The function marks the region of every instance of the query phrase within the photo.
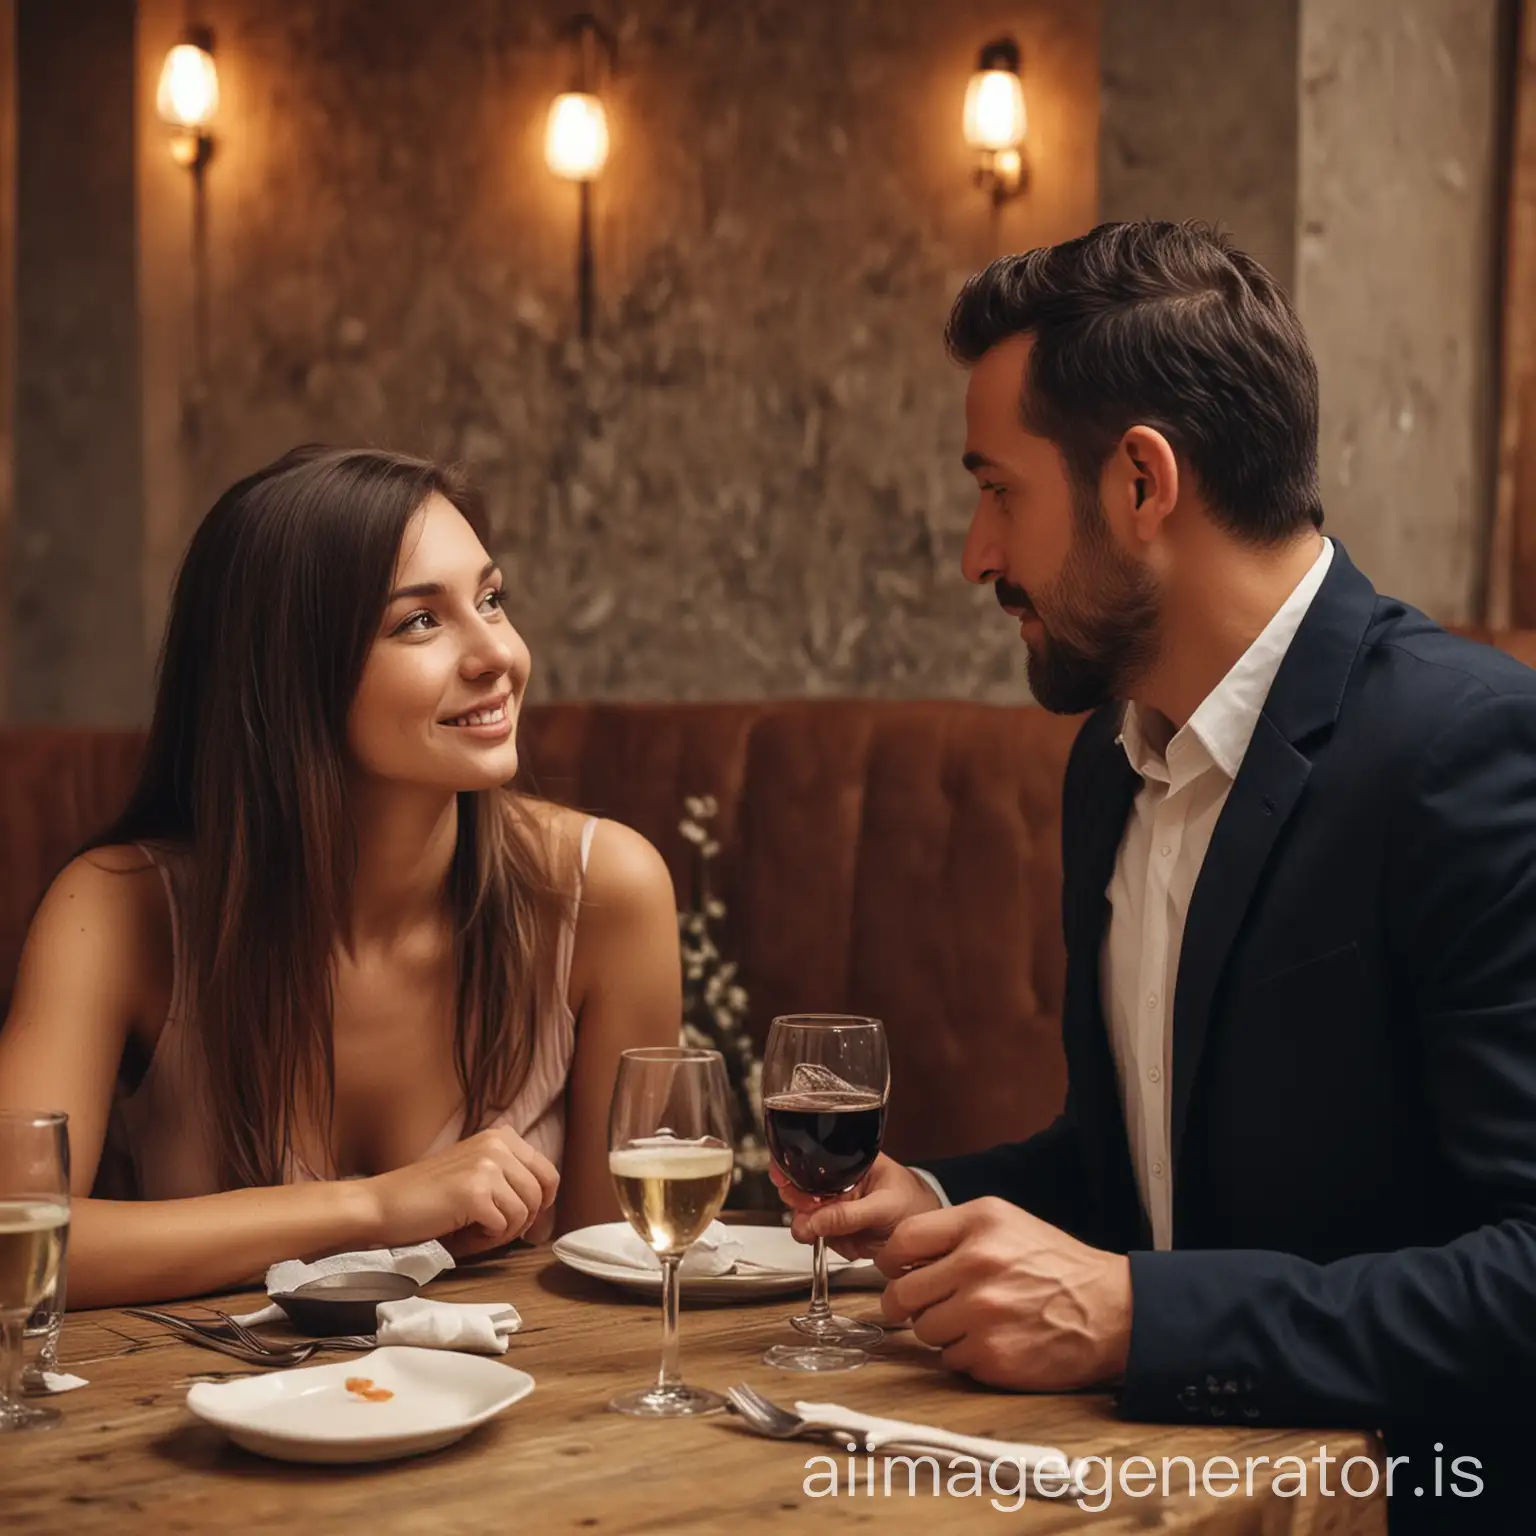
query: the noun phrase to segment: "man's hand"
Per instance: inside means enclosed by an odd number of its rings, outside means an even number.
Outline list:
[[[795,1189],[776,1165],[770,1165],[770,1175],[784,1202],[796,1213],[791,1227],[792,1235],[803,1244],[823,1236],[834,1251],[849,1259],[875,1257],[897,1223],[909,1216],[940,1209],[940,1203],[928,1184],[904,1166],[881,1153],[862,1182],[846,1195],[829,1199],[808,1195]]]
[[[893,1324],[910,1320],[917,1338],[941,1349],[944,1364],[993,1386],[1050,1392],[1097,1384],[1122,1376],[1129,1351],[1132,1311],[1129,1259],[1092,1248],[1008,1202],[989,1197],[903,1220],[876,1256],[879,1268],[892,1279],[883,1294],[883,1314]]]

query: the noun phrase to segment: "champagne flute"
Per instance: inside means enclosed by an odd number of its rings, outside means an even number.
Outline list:
[[[0,1110],[0,1432],[54,1427],[62,1418],[56,1409],[27,1406],[20,1399],[24,1329],[29,1316],[54,1285],[61,1262],[70,1219],[67,1117],[62,1113]]]
[[[881,1147],[889,1088],[887,1046],[882,1021],[860,1015],[784,1015],[773,1020],[766,1045],[762,1080],[765,1127],[772,1159],[797,1190],[818,1197],[837,1197],[854,1188],[872,1167]],[[812,1301],[809,1312],[791,1317],[790,1322],[809,1342],[776,1346],[764,1353],[764,1363],[786,1370],[823,1371],[855,1369],[869,1359],[862,1346],[878,1343],[884,1332],[880,1327],[834,1314],[829,1304],[825,1240],[814,1240]]]
[[[612,1399],[611,1409],[638,1416],[663,1417],[695,1416],[723,1411],[727,1403],[719,1394],[685,1385],[680,1376],[678,1330],[680,1266],[685,1250],[702,1235],[719,1212],[731,1187],[734,1162],[728,1092],[722,1055],[714,1050],[665,1047],[629,1049],[622,1053],[610,1110],[609,1163],[620,1205],[631,1226],[660,1258],[663,1280],[663,1350],[656,1384]]]

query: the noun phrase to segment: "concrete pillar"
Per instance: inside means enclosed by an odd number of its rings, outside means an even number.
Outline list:
[[[139,574],[142,540],[133,134],[133,5],[130,0],[85,0],[65,6],[46,0],[18,0],[16,36],[17,128],[15,412],[10,718],[18,722],[132,723],[143,718],[148,701]]]
[[[1201,217],[1220,223],[1290,289],[1318,359],[1322,390],[1320,469],[1328,525],[1380,589],[1414,602],[1445,623],[1480,616],[1484,549],[1490,524],[1499,170],[1498,133],[1504,6],[1494,0],[1104,0],[1101,41],[1104,118],[1101,136],[1102,217]]]

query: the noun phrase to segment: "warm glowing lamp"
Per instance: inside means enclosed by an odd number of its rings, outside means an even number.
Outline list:
[[[546,121],[544,149],[546,163],[552,174],[576,184],[578,195],[577,282],[579,333],[584,340],[591,337],[593,328],[594,290],[592,235],[592,187],[608,162],[609,134],[606,110],[597,90],[600,72],[613,70],[615,51],[613,38],[590,13],[574,16],[563,31],[575,49],[573,88],[555,97]]]
[[[545,156],[548,167],[555,175],[572,181],[591,182],[602,172],[608,158],[609,140],[606,112],[599,97],[585,92],[567,92],[556,97],[550,109],[545,136]]]
[[[1016,41],[1006,36],[983,47],[966,91],[963,119],[964,137],[979,159],[974,179],[991,191],[994,203],[999,203],[1021,191],[1026,180],[1022,150],[1027,130],[1027,117],[1020,71],[1020,52]]]
[[[156,104],[159,117],[172,128],[171,153],[178,164],[199,169],[212,154],[212,136],[208,130],[219,106],[219,86],[210,33],[200,32],[169,50],[163,65],[157,89]]]

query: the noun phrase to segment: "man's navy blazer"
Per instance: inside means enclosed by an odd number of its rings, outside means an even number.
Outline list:
[[[1439,1453],[1448,1490],[1452,1454],[1487,1455],[1483,1497],[1441,1497],[1427,1529],[1470,1529],[1512,1490],[1509,1460],[1536,1381],[1536,673],[1490,647],[1449,635],[1412,608],[1380,596],[1340,548],[1283,662],[1216,828],[1189,907],[1175,993],[1171,1089],[1174,1249],[1155,1253],[1134,1180],[1099,983],[1108,883],[1138,780],[1118,742],[1119,705],[1088,719],[1068,761],[1063,800],[1064,923],[1068,960],[1063,1029],[1070,1087],[1063,1116],[1030,1141],[929,1164],[954,1201],[998,1194],[1099,1246],[1130,1253],[1135,1315],[1121,1411],[1151,1420],[1385,1428],[1388,1451],[1416,1458],[1396,1475],[1394,1530]]]

